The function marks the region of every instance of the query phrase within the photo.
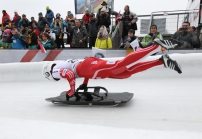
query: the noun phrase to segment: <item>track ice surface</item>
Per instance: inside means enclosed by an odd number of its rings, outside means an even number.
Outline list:
[[[104,79],[106,80],[91,80],[89,84],[93,86],[99,85],[107,88],[109,92],[130,92],[134,93],[133,99],[126,104],[116,107],[106,106],[73,106],[54,104],[45,101],[45,98],[57,96],[63,91],[68,89],[68,83],[64,80],[57,82],[50,82],[44,79],[41,75],[41,68],[43,62],[36,63],[12,64],[0,64],[0,139],[53,139],[57,138],[64,139],[68,138],[71,139],[114,139],[132,139],[136,138],[141,139],[202,139],[202,90],[201,86],[202,82],[202,54],[172,54],[171,58],[176,59],[182,68],[183,74],[180,75],[174,71],[160,67],[156,67],[147,71],[137,74],[128,79],[120,80]],[[77,86],[82,83],[82,79],[77,79]],[[159,56],[155,56],[147,59],[154,59],[159,58]]]

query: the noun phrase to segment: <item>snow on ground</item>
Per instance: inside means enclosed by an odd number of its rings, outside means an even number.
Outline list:
[[[56,96],[60,94],[63,90],[68,90],[68,83],[64,80],[57,82],[50,82],[44,79],[41,74],[41,68],[44,62],[27,63],[0,64],[0,139],[34,139],[38,138],[45,139],[65,138],[74,139],[102,139],[104,138],[109,139],[113,138],[120,139],[124,138],[129,139],[137,138],[142,139],[202,139],[202,91],[201,87],[202,79],[202,54],[173,54],[169,56],[179,62],[184,73],[180,74],[172,70],[164,68],[160,66],[135,75],[128,79],[124,80],[115,80],[111,79],[99,80],[91,80],[89,85],[93,86],[98,85],[106,87],[111,92],[133,92],[134,96],[132,100],[126,104],[118,107],[105,106],[78,106],[56,105],[46,102],[45,98]],[[82,83],[82,79],[77,79],[77,86]],[[147,59],[148,60],[159,58],[159,56],[155,56]]]

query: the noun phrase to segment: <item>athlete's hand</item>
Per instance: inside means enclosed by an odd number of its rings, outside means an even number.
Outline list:
[[[66,94],[70,97],[72,97],[75,92],[72,92],[70,88],[69,92],[68,90]]]

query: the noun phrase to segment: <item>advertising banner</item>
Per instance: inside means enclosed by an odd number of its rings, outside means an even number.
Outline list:
[[[103,2],[103,0],[79,0],[75,0],[75,14],[84,14],[86,9],[88,8],[90,12],[97,13],[98,9],[101,8],[102,5],[101,5]],[[110,0],[108,0],[104,0],[107,4],[109,1]]]

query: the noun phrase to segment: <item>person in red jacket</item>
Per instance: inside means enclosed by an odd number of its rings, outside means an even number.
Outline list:
[[[75,79],[78,78],[84,78],[84,80],[83,84],[78,87],[81,89],[85,89],[87,86],[89,79],[102,79],[107,78],[120,79],[124,79],[128,78],[134,74],[141,72],[156,66],[163,65],[167,68],[170,68],[178,72],[179,74],[182,73],[181,69],[177,62],[173,60],[166,54],[167,55],[162,55],[160,58],[155,60],[142,62],[143,59],[151,55],[160,51],[162,47],[166,49],[174,48],[178,44],[173,44],[171,41],[167,40],[155,40],[155,44],[147,48],[131,53],[121,60],[112,61],[108,60],[105,60],[94,57],[89,57],[84,60],[74,60],[70,59],[59,63],[53,62],[47,63],[43,66],[42,71],[42,72],[45,77],[46,78],[51,81],[58,81],[62,78],[66,79],[69,83],[70,87],[70,91],[67,91],[66,96],[67,100],[71,97],[75,95]]]
[[[15,25],[17,27],[19,22],[21,18],[21,16],[19,16],[19,15],[16,10],[14,13],[13,21],[12,21]]]
[[[6,11],[7,10],[2,10],[2,15],[3,13],[2,20],[2,25],[6,24],[5,23],[5,19],[6,21],[7,19],[10,20],[10,17]],[[6,26],[2,26],[2,28],[4,27]]]
[[[8,14],[4,9],[2,12],[3,14],[2,19],[2,23],[3,25],[6,17],[10,20],[10,16]]]
[[[90,20],[90,11],[87,7],[84,15],[82,19],[83,19],[83,23],[88,31],[88,24]]]

